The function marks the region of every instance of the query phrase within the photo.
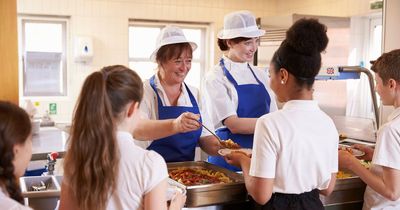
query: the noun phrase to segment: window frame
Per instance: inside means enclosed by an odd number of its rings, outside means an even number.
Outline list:
[[[194,22],[185,22],[165,21],[161,21],[143,20],[129,19],[128,30],[131,27],[146,27],[153,28],[157,27],[161,29],[168,25],[173,25],[181,28],[182,29],[200,29],[201,33],[201,38],[200,36],[201,43],[196,43],[198,46],[196,50],[200,50],[200,58],[193,58],[191,62],[198,62],[200,65],[200,81],[199,88],[201,91],[203,84],[203,79],[206,73],[210,67],[210,61],[214,55],[211,52],[209,56],[205,55],[207,51],[210,51],[209,48],[213,40],[209,40],[211,27],[210,23]],[[140,58],[130,57],[128,52],[128,62],[151,62],[149,58]],[[190,38],[187,39],[190,40]]]
[[[69,94],[68,75],[68,42],[68,33],[69,17],[36,16],[24,15],[19,15],[18,20],[19,28],[21,32],[19,35],[19,39],[20,47],[19,54],[20,66],[19,70],[20,72],[19,81],[21,81],[19,85],[20,93],[20,99],[36,99],[47,98],[51,97],[52,99],[63,98],[67,98]],[[62,62],[61,66],[62,70],[61,75],[62,89],[60,92],[54,93],[38,92],[30,93],[25,91],[25,86],[27,81],[25,68],[26,64],[26,45],[25,40],[26,36],[25,29],[25,23],[36,23],[61,24],[62,31],[61,33],[62,37],[61,38],[62,42],[61,61]]]

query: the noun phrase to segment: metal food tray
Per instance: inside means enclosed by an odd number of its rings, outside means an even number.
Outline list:
[[[186,162],[167,163],[168,171],[178,168],[184,167],[187,168],[198,168],[207,169],[224,173],[228,177],[234,181],[231,183],[224,183],[210,184],[190,186],[186,186],[187,195],[187,199],[185,205],[187,207],[196,207],[212,205],[227,203],[240,202],[246,201],[247,197],[247,192],[245,187],[244,180],[242,175],[218,166],[202,161],[190,161]]]

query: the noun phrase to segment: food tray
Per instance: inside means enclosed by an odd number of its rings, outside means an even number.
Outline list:
[[[245,187],[244,180],[242,175],[212,164],[202,161],[190,161],[186,162],[167,163],[168,171],[175,169],[184,167],[187,168],[198,168],[207,169],[224,173],[228,177],[234,182],[230,183],[225,183],[209,184],[190,186],[186,186],[186,191],[187,199],[185,205],[187,207],[195,207],[213,205],[226,203],[241,202],[245,201],[247,198],[247,192]]]

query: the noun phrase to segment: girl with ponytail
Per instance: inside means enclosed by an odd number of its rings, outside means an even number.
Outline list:
[[[17,181],[19,177],[23,175],[28,164],[31,158],[32,152],[31,122],[27,113],[19,107],[11,103],[3,101],[0,101],[0,209],[10,209],[27,210],[31,208],[23,206],[23,198]]]
[[[64,165],[64,179],[62,184],[60,210],[69,209],[95,210],[114,209],[167,209],[167,203],[165,194],[167,185],[167,171],[166,164],[161,156],[152,151],[147,151],[136,146],[133,139],[132,134],[137,122],[137,110],[143,95],[143,89],[140,77],[134,71],[120,65],[106,67],[89,75],[84,83],[74,111],[69,142],[69,147],[66,154]],[[185,196],[177,195],[171,202],[170,209],[180,209],[185,201]]]
[[[275,93],[278,101],[285,103],[281,110],[263,116],[257,121],[255,130],[253,151],[251,159],[239,153],[234,153],[226,157],[227,161],[242,168],[245,179],[246,187],[249,193],[256,202],[256,209],[268,210],[273,209],[300,209],[324,210],[323,205],[319,198],[319,194],[328,195],[332,192],[335,184],[338,167],[338,133],[332,120],[318,106],[317,102],[313,100],[313,91],[312,86],[321,66],[321,52],[325,50],[328,43],[327,30],[326,26],[320,23],[315,19],[300,19],[291,26],[286,33],[286,38],[272,57],[269,70],[271,80],[270,84],[271,88]]]

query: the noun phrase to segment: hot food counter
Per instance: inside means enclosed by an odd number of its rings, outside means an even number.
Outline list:
[[[170,177],[181,183],[187,196],[186,207],[191,208],[205,206],[214,206],[218,210],[228,209],[232,210],[237,209],[251,209],[242,174],[236,173],[209,163],[200,161],[198,162],[189,161],[191,162],[169,163],[167,164]],[[362,208],[364,190],[366,185],[356,176],[349,175],[348,177],[342,178],[337,180],[334,190],[331,195],[326,197],[321,195],[320,197],[324,205],[327,210],[356,210]],[[205,176],[194,176],[193,173],[198,173]],[[193,170],[186,170],[188,169],[195,169]]]
[[[244,210],[251,209],[251,204],[245,186],[242,174],[236,173],[220,167],[204,162],[192,162],[168,163],[168,169],[171,177],[179,181],[179,183],[171,179],[169,181],[168,193],[172,195],[176,190],[187,194],[186,209],[197,209],[218,210]],[[20,177],[21,186],[21,190],[26,201],[25,202],[36,209],[54,209],[59,198],[62,176],[38,176],[34,177]],[[333,193],[329,197],[320,196],[326,210],[361,210],[365,185],[358,177],[351,176],[343,179],[338,179]],[[35,191],[31,189],[33,185],[41,186],[43,185],[47,187],[39,191]],[[197,172],[200,176],[192,174]],[[185,170],[187,169],[195,169],[193,170]]]

